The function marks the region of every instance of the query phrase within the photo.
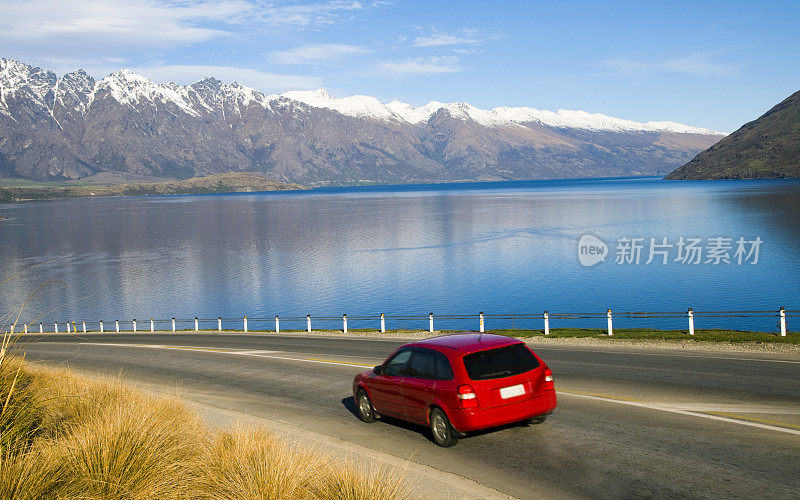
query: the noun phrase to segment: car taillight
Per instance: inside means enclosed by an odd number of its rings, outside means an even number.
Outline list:
[[[460,401],[462,408],[475,408],[479,406],[476,393],[473,388],[469,385],[462,385],[458,387],[457,392],[458,398]]]
[[[552,372],[549,368],[544,371],[544,375],[545,389],[553,389],[554,387],[553,377]]]

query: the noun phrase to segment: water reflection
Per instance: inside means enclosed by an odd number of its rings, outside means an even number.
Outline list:
[[[32,300],[25,321],[54,307],[65,306],[45,317],[44,321],[188,317],[288,316],[354,314],[401,314],[504,312],[635,310],[754,309],[800,308],[798,240],[800,234],[800,184],[793,182],[669,182],[637,179],[620,181],[574,181],[319,190],[314,192],[54,201],[0,206],[11,220],[0,223],[0,266],[3,276],[25,273],[0,293],[2,310],[22,302],[32,289],[45,280],[59,279],[64,283]],[[576,240],[588,231],[612,246],[621,237],[759,237],[764,241],[759,265],[615,265],[612,257],[593,268],[580,267],[576,254]],[[54,264],[24,272],[29,265],[68,255]],[[753,327],[745,321],[730,320],[734,326]]]

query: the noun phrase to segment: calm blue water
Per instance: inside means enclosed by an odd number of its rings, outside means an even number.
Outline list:
[[[445,314],[573,312],[634,311],[753,310],[800,309],[800,183],[792,181],[741,181],[690,182],[634,179],[486,183],[322,189],[304,192],[70,200],[0,205],[0,214],[11,219],[0,222],[0,280],[19,274],[0,290],[0,312],[18,306],[37,286],[52,280],[27,304],[23,322],[42,314],[50,329],[53,321],[114,319],[254,317],[322,315]],[[706,239],[720,236],[733,239],[729,265],[675,263],[677,248],[671,248],[667,266],[659,258],[647,265],[650,237],[673,244],[681,237]],[[579,264],[577,241],[586,232],[601,238],[610,248],[606,261],[589,268]],[[644,238],[640,265],[614,263],[619,238]],[[736,264],[734,256],[737,238],[761,239],[758,264]],[[774,330],[774,318],[713,320],[715,325]],[[617,326],[685,327],[685,320],[618,320]],[[427,322],[396,321],[388,327],[427,327]],[[437,327],[477,328],[477,321],[466,323],[437,323]],[[541,321],[515,320],[514,326],[541,328]],[[490,320],[486,327],[510,327],[511,320]],[[606,326],[604,320],[580,322],[586,326]],[[26,267],[59,258],[54,262],[25,272]],[[710,320],[698,321],[698,328],[709,325]]]

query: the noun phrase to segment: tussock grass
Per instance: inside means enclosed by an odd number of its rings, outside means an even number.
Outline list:
[[[140,394],[128,394],[125,401],[119,400],[108,406],[99,408],[94,418],[83,422],[72,429],[57,443],[62,452],[59,458],[68,477],[68,491],[94,498],[159,498],[190,495],[195,482],[197,461],[204,446],[205,437],[196,418],[177,401],[157,399]]]
[[[328,470],[328,473],[321,475],[314,491],[315,495],[320,498],[331,498],[351,500],[374,499],[410,499],[411,497],[407,491],[404,482],[404,477],[395,473],[391,473],[380,467],[368,467],[351,464],[341,464],[336,467]]]
[[[289,445],[263,428],[239,427],[229,430],[212,430],[202,424],[196,414],[176,398],[155,396],[141,392],[115,379],[83,377],[66,369],[34,366],[12,357],[2,356],[0,360],[0,395],[8,402],[0,417],[0,498],[169,499],[197,498],[218,499],[300,499],[333,498],[360,500],[377,498],[408,499],[403,478],[379,469],[371,470],[325,456],[305,447]]]
[[[239,428],[232,432],[221,432],[213,439],[208,459],[203,468],[203,488],[210,499],[242,499],[305,498],[309,497],[317,478],[318,471],[325,466],[325,460],[308,450],[293,449],[278,440],[264,429],[252,428]]]
[[[42,427],[45,416],[45,411],[41,395],[33,388],[34,379],[30,373],[23,369],[23,363],[13,358],[6,357],[0,365],[0,453],[5,453],[10,450],[23,450],[29,447],[37,433]]]

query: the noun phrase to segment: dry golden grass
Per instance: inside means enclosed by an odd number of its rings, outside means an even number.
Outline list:
[[[204,432],[194,416],[176,401],[158,399],[140,394],[129,394],[125,401],[117,401],[108,407],[100,408],[94,418],[74,427],[57,443],[62,452],[60,459],[70,480],[68,486],[70,491],[92,498],[161,498],[191,495],[193,484],[197,482],[197,470],[198,460],[205,445]]]
[[[0,457],[0,498],[9,499],[31,500],[45,498],[53,498],[58,496],[60,490],[63,492],[58,478],[63,477],[64,471],[61,460],[53,454],[59,450],[52,446],[38,446],[25,452],[5,453]]]
[[[332,498],[359,500],[408,498],[402,477],[346,463],[340,463],[306,448],[286,444],[263,428],[238,428],[228,431],[211,431],[201,423],[196,414],[176,398],[152,396],[127,386],[119,380],[83,377],[62,369],[32,366],[14,358],[0,357],[0,396],[9,401],[0,417],[0,498],[26,498],[143,499],[147,498],[282,499]]]
[[[220,432],[215,436],[203,467],[203,488],[205,494],[214,499],[294,499],[310,497],[312,488],[320,469],[324,466],[324,459],[309,451],[301,449],[293,449],[277,439],[263,428],[239,428],[231,432]]]
[[[371,467],[359,466],[348,463],[341,463],[334,465],[330,465],[320,475],[313,491],[315,496],[319,498],[332,498],[346,500],[386,499],[392,500],[411,499],[411,495],[407,492],[404,475],[389,472],[381,467]]]

